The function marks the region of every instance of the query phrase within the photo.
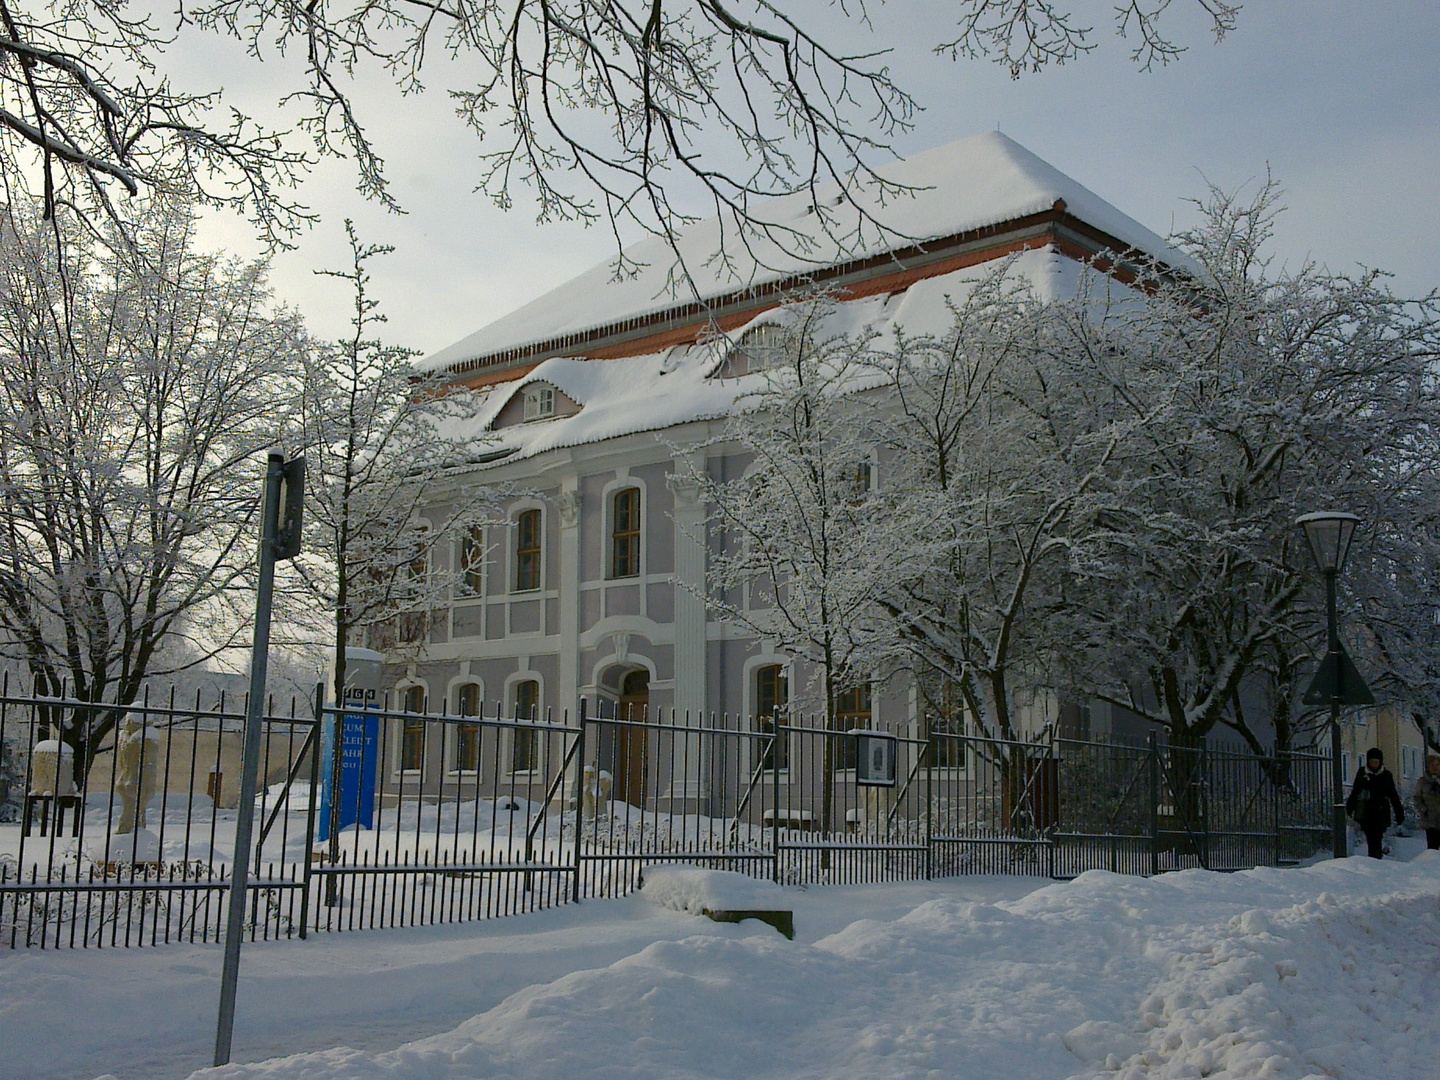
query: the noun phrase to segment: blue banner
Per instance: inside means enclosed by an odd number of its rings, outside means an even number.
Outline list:
[[[376,784],[379,768],[379,718],[371,713],[345,713],[342,725],[339,814],[338,827],[341,831],[352,824],[368,830],[373,828]],[[336,716],[330,713],[325,719],[323,731],[322,787],[317,837],[320,842],[329,841],[333,800],[333,762]]]

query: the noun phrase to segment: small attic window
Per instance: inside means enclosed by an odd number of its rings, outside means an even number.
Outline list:
[[[526,388],[523,393],[523,421],[530,422],[550,418],[555,415],[555,394],[552,386],[537,384]]]
[[[732,378],[773,367],[780,361],[787,343],[787,336],[783,326],[773,323],[767,323],[748,329],[728,352],[717,373],[722,378]]]

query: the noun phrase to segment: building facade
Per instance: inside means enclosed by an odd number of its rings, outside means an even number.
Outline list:
[[[598,267],[425,361],[424,367],[483,393],[474,423],[493,440],[485,462],[433,492],[433,520],[443,520],[470,484],[497,484],[525,492],[507,503],[504,522],[459,538],[445,555],[459,580],[447,606],[431,613],[423,637],[392,656],[386,678],[407,710],[547,718],[566,723],[583,699],[593,715],[658,716],[681,724],[724,713],[730,723],[762,723],[802,701],[807,680],[775,646],[713,616],[706,608],[707,515],[697,472],[723,482],[743,475],[746,456],[724,440],[728,417],[753,379],[757,347],[783,316],[783,299],[817,283],[837,291],[853,326],[937,333],[948,325],[947,301],[1007,256],[1043,298],[1072,288],[1087,263],[1127,281],[1129,259],[1184,261],[1160,238],[998,132],[962,141],[896,165],[889,177],[915,193],[893,213],[895,235],[864,236],[843,252],[803,260],[780,253],[741,287],[695,273],[703,303],[669,299],[662,286],[668,253],[652,243],[630,254],[646,268],[636,278],[614,282],[608,266]],[[925,722],[910,688],[897,684],[853,687],[839,702],[842,723],[914,731]],[[702,269],[718,227],[704,222],[680,240],[681,253]],[[534,771],[539,745],[517,738],[506,752],[511,775]],[[1059,718],[1055,701],[1036,701],[1035,722]],[[803,219],[805,206],[783,203],[774,213]]]

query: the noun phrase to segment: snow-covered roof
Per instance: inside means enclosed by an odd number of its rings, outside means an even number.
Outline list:
[[[682,233],[677,245],[699,297],[711,299],[745,288],[809,273],[844,262],[872,257],[1049,211],[1062,199],[1067,213],[1123,245],[1144,251],[1174,266],[1188,266],[1188,260],[1156,234],[999,131],[987,132],[876,169],[888,181],[911,190],[884,199],[872,188],[857,192],[856,202],[885,225],[885,233],[863,222],[856,208],[843,204],[831,210],[839,219],[826,235],[813,236],[814,247],[803,256],[761,238],[754,243],[755,257],[745,259],[738,276],[724,271],[714,257],[722,238],[720,218],[699,222]],[[636,275],[618,281],[608,260],[420,362],[423,370],[436,371],[473,359],[666,311],[693,298],[674,295],[670,282],[675,256],[662,240],[650,239],[626,250],[627,261],[643,267]],[[756,216],[780,225],[802,229],[815,219],[808,192],[771,201]],[[822,206],[840,196],[839,186],[819,195]],[[831,235],[851,238],[844,248]],[[741,260],[731,239],[731,257]]]
[[[641,432],[660,431],[686,423],[724,418],[734,412],[743,397],[758,389],[757,377],[719,378],[714,375],[723,357],[723,343],[677,347],[650,354],[602,360],[546,358],[519,379],[488,388],[471,424],[473,434],[492,428],[507,402],[531,383],[548,383],[580,406],[576,414],[493,429],[487,454],[508,462],[560,448],[577,446]],[[872,329],[883,338],[902,326],[908,335],[943,334],[953,322],[947,300],[961,301],[975,282],[995,270],[994,263],[978,265],[921,280],[900,294],[872,296],[839,304],[826,318],[825,336]],[[1006,264],[1008,273],[1030,285],[1039,300],[1056,299],[1076,293],[1083,266],[1053,251],[1032,249],[1017,254]],[[749,326],[777,317],[772,310],[758,315]],[[747,327],[740,327],[729,336],[737,340]]]

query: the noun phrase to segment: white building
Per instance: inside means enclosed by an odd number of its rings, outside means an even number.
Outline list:
[[[473,714],[479,701],[508,713],[573,713],[581,696],[603,708],[764,715],[785,701],[788,657],[706,615],[704,507],[686,474],[699,465],[721,480],[740,472],[736,456],[713,446],[748,379],[723,348],[696,342],[718,330],[738,344],[770,319],[788,292],[815,282],[842,289],[859,323],[940,331],[949,323],[944,298],[965,289],[987,262],[1019,252],[1017,267],[1047,296],[1072,288],[1083,262],[1105,252],[1121,252],[1119,265],[1099,264],[1124,279],[1124,255],[1139,251],[1172,263],[1183,259],[1158,236],[1000,133],[986,133],[895,164],[885,175],[916,190],[876,211],[898,235],[869,237],[858,252],[802,260],[774,249],[744,288],[707,274],[705,263],[719,237],[717,222],[701,222],[680,241],[705,303],[673,299],[663,287],[673,257],[657,240],[628,253],[647,268],[633,279],[613,282],[610,264],[598,266],[429,358],[423,366],[487,393],[476,422],[494,434],[491,459],[455,484],[495,479],[534,490],[508,507],[508,523],[468,542],[489,548],[491,557],[431,627],[420,651],[389,671],[406,708]],[[911,695],[902,687],[850,694],[845,709],[856,723],[913,724]],[[814,212],[803,198],[775,202],[774,221],[802,222]],[[528,749],[520,746],[509,768],[523,770]],[[446,493],[436,491],[436,514],[445,515]]]

